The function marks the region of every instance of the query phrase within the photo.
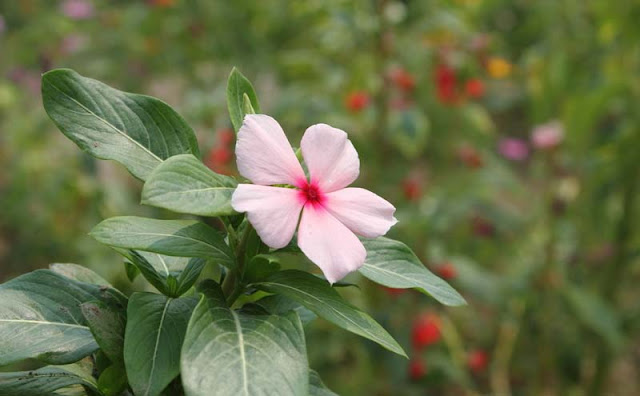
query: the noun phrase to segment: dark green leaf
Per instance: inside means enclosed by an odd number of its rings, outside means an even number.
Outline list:
[[[219,285],[209,279],[200,286],[203,296],[194,312],[189,324],[181,356],[182,378],[186,394],[192,396],[237,395],[308,395],[308,368],[304,335],[301,323],[295,311],[283,316],[237,312],[228,307]]]
[[[97,392],[96,382],[91,376],[83,372],[81,368],[76,364],[62,366],[49,366],[30,371],[0,373],[0,394],[4,396],[36,396],[51,395],[58,394],[54,391],[74,385],[82,385]]]
[[[164,160],[174,155],[183,154],[199,155],[197,141],[193,131],[181,116],[165,103],[157,99],[148,96],[126,93],[112,88],[98,81],[81,76],[73,70],[65,69],[56,69],[42,75],[42,95],[44,107],[49,116],[63,133],[81,148],[98,158],[119,161],[135,176],[143,180]]]
[[[119,396],[125,391],[128,385],[128,382],[124,366],[120,362],[119,364],[115,364],[108,367],[101,373],[98,379],[98,387],[99,391],[106,396]]]
[[[109,304],[99,301],[92,301],[81,304],[81,310],[96,341],[105,355],[114,363],[123,362],[123,354],[124,338],[126,322],[126,312],[124,307]]]
[[[387,331],[368,315],[348,303],[325,281],[311,274],[296,270],[286,270],[273,274],[263,281],[255,283],[254,286],[269,292],[283,295],[296,301],[318,315],[347,330],[376,342],[387,349],[398,354],[407,357],[400,345],[389,335]]]
[[[195,282],[203,269],[206,262],[204,259],[196,258],[190,258],[184,270],[172,271],[172,264],[177,260],[166,260],[164,256],[153,254],[144,254],[131,250],[126,253],[126,257],[134,264],[147,280],[160,292],[170,297],[178,297],[188,291]],[[153,257],[157,257],[162,265],[160,268],[154,266],[148,261],[146,257]]]
[[[253,257],[249,262],[245,271],[245,281],[249,283],[260,281],[271,274],[280,270],[280,266],[278,258],[274,255],[266,254],[260,254]]]
[[[367,251],[367,257],[364,264],[359,270],[361,274],[375,282],[391,288],[416,288],[422,292],[430,295],[443,304],[451,306],[457,306],[466,304],[464,298],[446,282],[432,273],[423,265],[415,254],[404,243],[383,237],[373,239],[361,239]]]
[[[260,109],[256,94],[249,80],[244,76],[234,67],[228,79],[227,92],[227,104],[230,117],[236,133],[242,125],[244,117],[247,113],[245,111],[246,107],[244,101],[244,95],[248,96],[251,106],[255,112],[260,112]]]
[[[293,300],[282,295],[269,295],[255,302],[255,304],[261,307],[271,314],[279,315],[283,315],[291,311],[295,311],[300,318],[300,319],[304,326],[317,318],[316,314],[311,311],[294,300]]]
[[[218,174],[206,167],[202,162],[192,155],[179,155],[168,159],[156,168],[146,181],[142,193],[142,203],[167,209],[175,212],[209,216],[222,216],[236,213],[231,206],[231,197],[237,185],[236,180],[230,177]]]
[[[171,298],[158,294],[142,292],[132,294],[130,298],[127,311],[127,322],[125,335],[124,354],[126,371],[130,384],[135,394],[151,396],[157,395],[180,373],[180,352],[191,313],[197,302],[197,298]]]
[[[147,251],[170,256],[187,257],[198,257],[211,260],[216,263],[231,268],[235,267],[235,256],[225,241],[222,234],[201,222],[186,220],[160,220],[129,216],[109,218],[100,223],[91,231],[90,235],[103,244],[119,248]]]
[[[75,281],[48,270],[37,270],[0,285],[0,366],[24,359],[35,358],[47,363],[56,364],[72,363],[90,354],[98,348],[81,311],[80,304],[90,301],[99,300],[114,303],[122,303],[121,296],[112,289]]]

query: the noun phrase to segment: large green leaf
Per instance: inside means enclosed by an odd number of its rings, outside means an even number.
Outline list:
[[[120,305],[122,301],[120,294],[114,293],[112,289],[75,281],[48,270],[37,270],[0,285],[0,366],[24,359],[35,358],[47,363],[56,364],[72,363],[90,354],[98,348],[81,311],[80,304],[90,301],[101,300]]]
[[[196,305],[198,300],[194,297],[173,299],[159,294],[143,292],[136,292],[130,298],[127,311],[127,321],[124,346],[124,356],[126,371],[131,387],[136,395],[151,396],[159,394],[180,372],[180,352],[191,313]]]
[[[68,278],[87,283],[103,286],[112,286],[105,279],[91,270],[80,265],[68,263],[54,263],[49,266],[51,271],[55,272]]]
[[[259,113],[260,109],[256,94],[252,85],[249,80],[234,67],[231,72],[228,80],[227,91],[227,104],[230,117],[233,126],[236,132],[237,132],[242,125],[244,117],[247,113],[247,106],[245,104],[245,95],[247,96],[253,111]]]
[[[55,395],[57,390],[75,385],[81,385],[91,389],[97,391],[96,381],[89,375],[82,372],[80,367],[75,364],[64,366],[49,366],[30,371],[0,373],[0,394],[4,396],[32,396]]]
[[[451,306],[457,306],[466,304],[464,298],[446,282],[432,273],[423,265],[415,254],[404,243],[383,237],[373,239],[361,239],[367,251],[367,255],[364,265],[358,270],[361,274],[373,281],[388,287],[397,288],[416,288],[422,292],[430,295],[443,304]]]
[[[211,260],[218,264],[231,268],[235,267],[235,258],[233,252],[226,243],[222,234],[201,222],[186,220],[160,220],[129,216],[110,218],[98,224],[89,234],[98,241],[107,245],[119,248],[147,251],[170,256],[189,257],[198,257]]]
[[[167,209],[175,212],[209,216],[222,216],[236,213],[231,206],[231,197],[237,185],[236,181],[231,177],[218,174],[209,169],[198,159],[192,155],[185,154],[172,157],[164,162],[154,170],[145,183],[142,193],[142,203]]]
[[[219,285],[207,279],[200,287],[203,296],[194,312],[190,321],[182,352],[181,363],[183,385],[188,396],[240,395],[308,395],[308,367],[305,340],[301,322],[294,311],[282,316],[260,313],[236,312],[228,307]]]
[[[281,295],[268,295],[255,302],[255,304],[261,307],[270,313],[278,315],[282,315],[294,310],[300,318],[301,322],[305,325],[311,322],[317,318],[317,315],[294,300]]]
[[[174,155],[183,154],[199,155],[197,141],[193,131],[181,116],[165,103],[157,99],[148,96],[126,93],[112,88],[98,81],[84,77],[70,69],[56,69],[42,75],[42,94],[44,107],[49,116],[63,133],[81,148],[98,158],[119,161],[135,176],[143,180],[164,160]]]
[[[125,307],[109,304],[99,301],[92,301],[81,304],[81,310],[86,320],[91,332],[103,353],[113,362],[122,364],[123,360],[123,354],[124,340],[126,321],[126,312]]]
[[[326,281],[306,272],[295,270],[285,270],[271,275],[263,281],[258,282],[253,285],[270,293],[281,294],[296,301],[318,315],[347,330],[376,342],[387,349],[398,354],[407,357],[400,345],[371,317],[345,301]]]

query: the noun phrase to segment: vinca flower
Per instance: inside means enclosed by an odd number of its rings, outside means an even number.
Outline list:
[[[274,249],[283,248],[289,243],[298,228],[297,243],[303,253],[320,268],[329,282],[333,283],[362,266],[366,257],[366,250],[356,235],[368,238],[374,238],[385,234],[397,221],[394,217],[395,207],[384,199],[365,189],[348,187],[359,175],[359,159],[356,150],[344,131],[325,124],[313,125],[307,129],[301,141],[300,148],[310,177],[306,176],[281,127],[274,119],[266,115],[247,115],[238,133],[236,152],[239,173],[255,184],[239,184],[232,198],[232,207],[239,212],[246,212],[248,219],[264,243]]]

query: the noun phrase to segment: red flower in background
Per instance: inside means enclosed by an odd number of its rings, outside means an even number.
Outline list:
[[[480,168],[484,165],[484,161],[481,155],[476,149],[471,146],[467,144],[463,144],[457,149],[456,154],[459,160],[465,165],[470,168],[475,169]]]
[[[457,275],[457,270],[453,264],[449,261],[447,261],[436,269],[437,274],[441,277],[446,280],[450,280],[455,278]]]
[[[454,69],[444,64],[441,64],[436,67],[435,78],[435,82],[437,90],[437,98],[444,104],[454,104],[458,102],[459,98],[457,87],[458,83],[456,74]]]
[[[383,289],[384,289],[386,293],[393,297],[396,297],[407,292],[409,290],[407,289],[398,288],[384,287],[383,285]]]
[[[407,200],[412,201],[417,201],[421,197],[422,193],[422,189],[421,184],[419,180],[413,177],[404,180],[402,184],[404,195]]]
[[[347,97],[345,101],[345,105],[348,110],[354,112],[360,112],[369,105],[370,101],[370,97],[368,93],[364,91],[355,91],[350,93]]]
[[[472,78],[465,83],[465,91],[468,96],[475,99],[482,98],[480,97],[484,96],[485,90],[484,84],[481,80],[476,78]]]
[[[493,224],[484,218],[475,215],[472,219],[472,229],[473,233],[477,236],[484,237],[491,237],[495,235],[495,228]]]
[[[418,380],[425,375],[427,371],[425,363],[421,360],[416,358],[412,358],[409,363],[409,375],[412,380]]]
[[[440,325],[440,319],[434,314],[424,314],[416,319],[413,324],[412,331],[412,344],[415,349],[420,349],[435,343],[441,338]]]
[[[235,139],[235,135],[232,129],[230,128],[223,128],[217,131],[217,139],[219,143],[226,146],[231,144],[234,140]]]
[[[487,368],[489,360],[488,355],[485,351],[481,350],[474,350],[469,353],[467,359],[467,364],[469,368],[473,373],[478,374],[482,372]]]
[[[403,91],[408,92],[412,91],[415,87],[415,80],[413,76],[403,68],[399,67],[392,69],[389,73],[389,77],[396,87]]]

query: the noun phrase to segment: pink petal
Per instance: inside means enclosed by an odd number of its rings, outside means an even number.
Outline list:
[[[366,250],[355,234],[354,234],[324,209],[321,205],[307,204],[303,211],[298,232],[298,245],[305,255],[322,270],[329,283],[334,283],[341,279],[350,272],[354,271],[361,267],[366,257]]]
[[[397,221],[393,215],[395,211],[395,207],[389,202],[377,195],[367,190],[360,188],[346,188],[326,194],[323,206],[338,220],[353,232],[358,235],[369,238],[374,238],[384,235]]]
[[[256,184],[265,185],[281,184],[302,185],[306,183],[306,177],[280,125],[272,118],[266,115],[253,114],[245,116],[243,124],[239,131],[236,146],[237,165],[239,173]]]
[[[316,184],[325,192],[331,192],[345,187],[352,183],[359,176],[359,160],[357,152],[344,131],[337,129],[325,124],[316,124],[307,129],[301,141],[302,153],[310,174],[311,184]]]
[[[270,247],[276,249],[286,246],[293,237],[304,202],[299,198],[299,191],[294,189],[246,184],[239,184],[232,197],[232,207],[239,212],[247,212],[247,217],[264,243]]]

